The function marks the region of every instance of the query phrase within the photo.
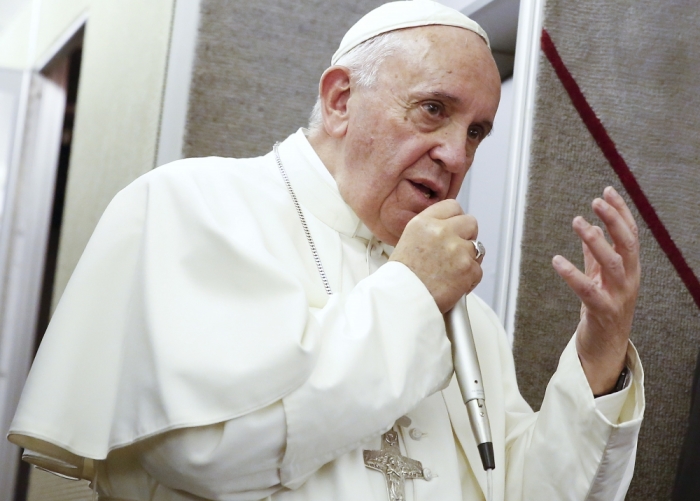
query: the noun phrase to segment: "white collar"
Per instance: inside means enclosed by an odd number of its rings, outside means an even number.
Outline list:
[[[337,183],[309,142],[306,136],[307,129],[301,128],[279,145],[279,153],[285,169],[288,173],[293,188],[301,204],[317,218],[340,233],[352,238],[359,238],[368,242],[372,239],[383,247],[388,256],[393,251],[393,247],[378,240],[347,203],[343,199],[338,189]]]

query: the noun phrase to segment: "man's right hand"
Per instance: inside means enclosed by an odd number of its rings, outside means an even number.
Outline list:
[[[474,217],[464,214],[459,204],[455,200],[449,199],[438,202],[417,215],[408,223],[389,260],[403,263],[419,277],[432,295],[441,312],[445,313],[451,309],[460,297],[474,289],[482,279],[481,261],[483,256],[476,260],[476,250],[471,240],[475,240],[478,233],[477,221]]]

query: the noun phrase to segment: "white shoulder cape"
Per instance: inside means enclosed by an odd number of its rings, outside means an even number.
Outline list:
[[[301,226],[271,154],[256,159],[242,160],[214,158],[185,160],[151,171],[120,192],[105,211],[60,301],[29,375],[9,436],[11,441],[32,450],[45,451],[54,448],[87,458],[104,459],[109,451],[163,431],[225,421],[263,407],[281,398],[307,379],[313,366],[318,338],[308,306],[322,308],[327,300],[319,281],[318,296],[308,297],[303,283],[315,275],[302,271],[314,266]],[[267,231],[261,233],[257,219],[264,217]]]

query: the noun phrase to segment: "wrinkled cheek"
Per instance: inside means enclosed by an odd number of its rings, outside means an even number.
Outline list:
[[[373,135],[369,135],[364,138],[363,144],[366,149],[367,147],[367,152],[371,151],[373,147],[375,140],[374,142],[374,137]]]
[[[407,181],[403,181],[398,185],[394,191],[394,203],[403,210],[406,210],[416,214],[422,211],[426,205],[425,200],[422,194],[418,193],[413,184]]]
[[[400,236],[408,222],[422,210],[422,207],[416,205],[412,200],[416,195],[411,192],[412,188],[402,183],[386,199],[382,205],[380,212],[380,217],[382,224],[396,236]]]
[[[355,160],[361,163],[367,162],[372,156],[375,146],[375,142],[374,135],[370,133],[356,134],[352,139],[353,145],[351,156],[353,156]]]

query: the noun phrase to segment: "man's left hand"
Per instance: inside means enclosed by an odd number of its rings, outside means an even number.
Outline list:
[[[604,190],[603,198],[597,198],[592,203],[593,210],[605,225],[613,243],[608,243],[601,228],[590,224],[582,217],[578,216],[573,221],[572,227],[582,240],[585,269],[584,274],[562,256],[555,256],[552,261],[555,269],[582,301],[581,318],[577,331],[576,344],[580,361],[594,395],[606,394],[612,391],[625,365],[627,348],[640,281],[639,243],[637,226],[629,209],[620,195],[610,186]]]

